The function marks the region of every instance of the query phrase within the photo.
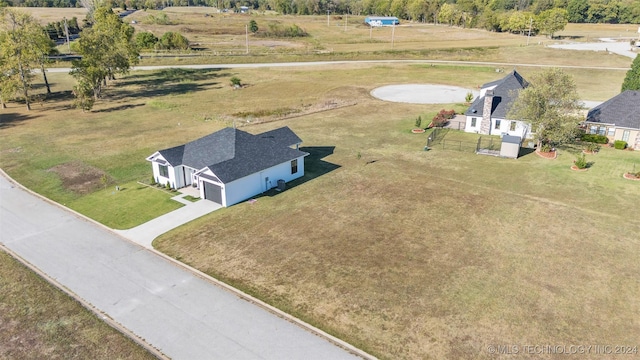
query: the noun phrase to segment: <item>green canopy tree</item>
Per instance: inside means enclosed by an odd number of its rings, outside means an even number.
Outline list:
[[[103,87],[107,84],[107,80],[114,80],[117,73],[125,74],[130,70],[131,66],[138,63],[139,52],[133,38],[134,30],[131,26],[122,22],[118,16],[111,9],[100,7],[94,11],[93,16],[94,22],[90,28],[84,30],[74,45],[75,51],[83,57],[73,61],[71,74],[76,78],[78,84],[74,90],[76,96],[87,96],[87,92],[92,92],[94,102],[100,97]],[[82,110],[91,110],[86,105]]]
[[[41,69],[44,70],[45,57],[48,53],[51,44],[47,34],[34,18],[27,14],[12,8],[1,8],[0,13],[0,24],[4,30],[0,33],[0,63],[2,63],[3,74],[0,78],[2,86],[3,107],[4,100],[13,95],[10,91],[20,92],[25,102],[27,109],[31,110],[29,92],[33,78],[33,70],[41,64]]]
[[[580,104],[575,83],[571,76],[556,68],[550,68],[531,77],[530,85],[521,91],[511,108],[508,117],[512,119],[522,119],[530,123],[539,147],[544,144],[558,145],[572,141],[577,133],[577,125],[581,119],[579,115]]]
[[[632,64],[631,69],[627,72],[624,80],[622,85],[621,92],[628,90],[640,90],[640,56],[636,56]]]
[[[555,33],[564,29],[568,22],[568,12],[564,9],[555,8],[548,10],[544,11],[538,15],[536,22],[541,32],[548,35],[551,38],[553,38]]]

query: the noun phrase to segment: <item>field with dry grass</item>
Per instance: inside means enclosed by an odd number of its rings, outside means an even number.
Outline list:
[[[49,284],[37,275],[0,250],[0,359],[53,359],[60,358],[69,359],[73,358],[84,359],[154,359],[148,352],[105,323],[78,303]]]
[[[402,83],[435,83],[473,88],[503,76],[495,67],[399,64],[351,64],[285,68],[188,70],[180,69],[131,73],[109,86],[91,114],[70,108],[71,79],[65,74],[49,74],[56,96],[40,101],[30,113],[14,102],[0,113],[0,166],[25,185],[57,201],[74,204],[90,215],[89,197],[67,186],[55,170],[66,164],[99,171],[120,183],[148,179],[151,173],[145,158],[157,149],[177,145],[233,124],[253,134],[287,124],[304,140],[306,176],[290,185],[289,190],[215,212],[164,236],[154,243],[160,250],[252,294],[382,358],[430,359],[499,358],[488,351],[488,345],[638,345],[640,300],[637,200],[640,196],[639,183],[621,178],[623,173],[640,166],[640,153],[607,149],[587,158],[595,164],[585,173],[570,171],[575,149],[561,149],[557,160],[545,160],[531,153],[515,161],[439,149],[423,152],[427,134],[410,134],[416,116],[428,119],[443,107],[464,110],[464,104],[432,105],[391,104],[370,97],[370,91],[378,86]],[[612,55],[551,50],[542,45],[524,46],[436,50],[440,53],[490,61],[516,60],[525,63],[567,63],[578,66],[628,66],[631,60]],[[625,71],[570,69],[583,99],[604,100],[618,93]],[[232,75],[241,78],[246,87],[235,91],[228,83]],[[524,358],[567,358],[563,355],[524,354]],[[524,66],[517,68],[526,78],[540,68]],[[298,114],[279,120],[275,114]],[[583,358],[602,358],[591,353]]]

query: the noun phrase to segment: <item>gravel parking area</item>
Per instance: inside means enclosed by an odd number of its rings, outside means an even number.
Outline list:
[[[404,84],[402,85],[390,85],[377,88],[371,91],[371,95],[376,98],[387,101],[396,102],[418,104],[441,104],[460,103],[465,102],[465,98],[467,93],[471,92],[475,98],[479,95],[479,91],[477,90],[445,85],[423,84]]]

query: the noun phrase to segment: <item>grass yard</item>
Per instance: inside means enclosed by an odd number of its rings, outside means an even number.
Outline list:
[[[5,253],[0,250],[0,359],[53,359],[60,358],[69,359],[73,358],[84,359],[155,359],[152,355],[116,330],[109,326],[74,300],[55,288]]]
[[[110,186],[105,189],[97,191],[72,201],[66,205],[70,208],[83,214],[109,227],[116,229],[128,229],[146,222],[183,206],[182,204],[170,199],[179,193],[172,193],[159,188],[142,185],[136,182],[130,182],[119,186],[119,191],[115,191],[115,186]]]
[[[634,314],[640,311],[637,255],[640,224],[637,217],[638,184],[620,177],[640,159],[637,153],[607,149],[587,159],[596,163],[586,174],[569,170],[574,155],[562,149],[558,160],[545,160],[532,153],[516,161],[452,151],[421,151],[425,136],[405,133],[411,120],[402,123],[376,112],[383,109],[367,103],[374,110],[365,125],[351,120],[350,110],[335,117],[286,122],[305,140],[304,146],[336,146],[331,155],[307,164],[312,173],[333,163],[333,170],[279,194],[219,211],[160,238],[155,243],[156,248],[262,298],[383,358],[432,359],[495,358],[485,350],[489,344],[636,344],[640,326]]]
[[[423,152],[427,134],[411,134],[416,116],[422,116],[424,126],[441,108],[464,110],[464,104],[428,105],[388,103],[372,98],[370,91],[382,85],[418,82],[473,87],[505,76],[493,66],[387,64],[333,65],[283,68],[188,70],[178,69],[131,73],[105,89],[105,96],[89,114],[70,108],[72,82],[67,74],[50,73],[55,96],[43,100],[29,112],[14,102],[0,112],[0,166],[23,185],[104,222],[124,228],[153,214],[141,205],[156,200],[159,213],[168,200],[161,192],[137,189],[134,183],[150,179],[151,169],[145,158],[157,150],[181,144],[233,124],[254,134],[287,124],[304,140],[303,149],[311,154],[306,160],[306,177],[291,184],[286,191],[217,211],[157,239],[156,248],[229,283],[385,359],[441,359],[496,358],[486,350],[488,345],[639,344],[640,283],[638,202],[640,182],[622,179],[622,174],[640,166],[640,153],[607,149],[586,158],[595,164],[585,173],[569,170],[578,149],[560,149],[557,160],[545,160],[531,153],[515,161],[436,148]],[[631,59],[595,53],[576,53],[519,45],[481,49],[433,49],[444,57],[531,63],[626,67]],[[625,72],[616,70],[570,69],[583,100],[605,100],[617,94]],[[322,16],[314,20],[318,38],[340,31],[337,26],[321,34]],[[237,91],[228,84],[234,75],[247,86]],[[523,65],[517,69],[526,78],[539,69]],[[24,306],[15,321],[31,323]],[[364,42],[362,50],[375,54],[374,46]],[[138,204],[121,198],[135,192]],[[555,358],[551,355],[531,354],[530,358]],[[451,132],[452,136],[467,139],[468,135]],[[113,192],[115,184],[122,184],[122,192]],[[334,45],[347,47],[337,36]],[[277,114],[298,115],[282,120]],[[498,34],[484,34],[492,42]]]

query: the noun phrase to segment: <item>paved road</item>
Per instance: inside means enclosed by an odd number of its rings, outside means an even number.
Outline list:
[[[23,190],[0,175],[0,242],[12,251],[149,343],[171,358],[180,359],[353,359],[357,357],[326,340],[208,281],[156,254],[124,239],[106,229],[39,198]]]
[[[220,69],[243,68],[262,68],[320,66],[336,66],[347,65],[391,63],[424,64],[439,64],[468,65],[493,66],[510,68],[519,67],[554,68],[583,69],[618,70],[626,72],[629,68],[594,66],[549,65],[518,63],[488,62],[468,61],[430,60],[356,60],[346,61],[323,61],[301,62],[273,63],[228,64],[210,64],[188,65],[168,65],[146,66],[138,66],[132,67],[132,71],[149,71],[173,68],[196,69]],[[71,68],[48,68],[46,72],[53,73],[59,73],[70,72]],[[33,70],[37,73],[40,70]]]
[[[576,50],[593,51],[605,51],[632,58],[633,60],[638,54],[638,52],[631,51],[631,46],[629,41],[615,41],[611,39],[601,39],[601,42],[587,43],[552,44],[548,46],[552,48]]]

